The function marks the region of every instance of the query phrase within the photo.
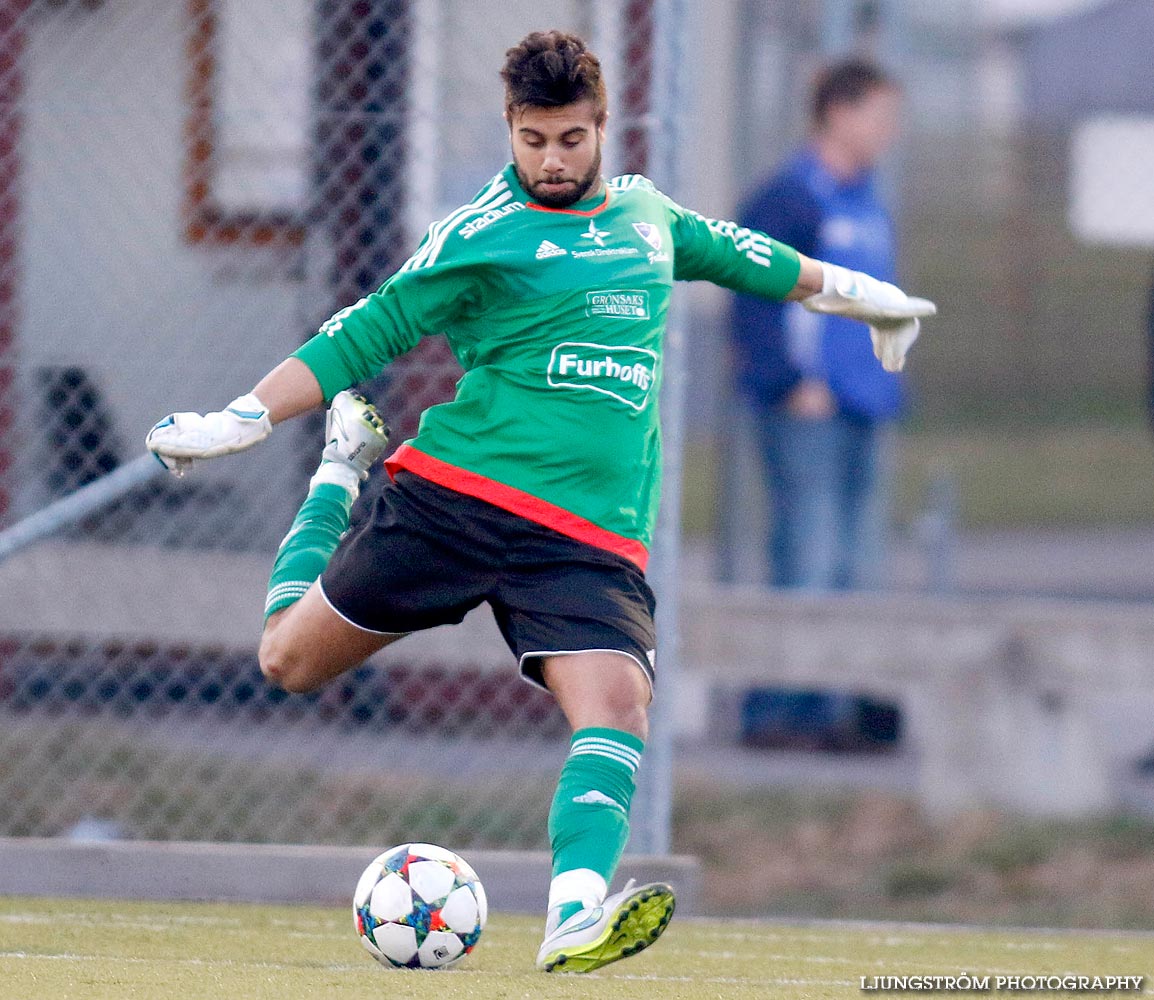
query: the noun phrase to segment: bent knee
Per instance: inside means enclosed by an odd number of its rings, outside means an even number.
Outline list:
[[[648,739],[648,714],[646,706],[634,703],[626,705],[624,704],[614,707],[611,722],[612,727],[634,734],[644,741]]]
[[[645,740],[648,735],[648,709],[653,693],[650,681],[640,667],[631,658],[618,660],[619,665],[628,664],[620,675],[621,681],[604,692],[603,708],[608,724],[615,728],[629,732]]]

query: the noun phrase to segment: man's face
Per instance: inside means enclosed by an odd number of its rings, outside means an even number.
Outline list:
[[[571,104],[554,107],[523,106],[506,115],[510,128],[513,159],[520,183],[539,205],[551,208],[566,208],[587,196],[600,181],[601,161],[601,145],[604,139],[604,122],[597,124],[592,100],[585,99]]]
[[[829,130],[855,157],[863,168],[872,166],[887,152],[899,135],[901,110],[901,93],[894,87],[876,87],[854,104],[841,104],[830,109]]]

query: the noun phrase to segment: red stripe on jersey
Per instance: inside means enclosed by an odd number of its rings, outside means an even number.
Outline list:
[[[608,206],[610,198],[610,190],[607,186],[604,198],[601,204],[590,210],[579,210],[567,208],[552,208],[538,204],[534,202],[528,202],[526,207],[533,210],[544,212],[564,214],[570,214],[578,216],[587,217],[595,215],[605,210]]]
[[[401,468],[457,492],[480,499],[512,513],[550,528],[564,535],[622,556],[645,570],[650,555],[641,542],[613,533],[571,512],[516,488],[497,482],[479,474],[457,467],[404,444],[386,460],[385,466],[391,478]]]

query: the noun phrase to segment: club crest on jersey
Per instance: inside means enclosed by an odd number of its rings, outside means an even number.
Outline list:
[[[657,355],[648,349],[577,342],[565,342],[556,346],[551,353],[547,378],[551,387],[588,390],[614,398],[639,412],[645,407],[656,381]]]
[[[634,222],[633,227],[638,234],[654,251],[660,251],[662,248],[662,239],[660,231],[657,226],[647,222]]]

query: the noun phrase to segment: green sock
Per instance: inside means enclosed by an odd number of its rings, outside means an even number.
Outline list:
[[[324,570],[349,524],[349,513],[355,498],[344,486],[322,481],[312,486],[276,556],[270,578],[265,609],[265,619],[299,600]]]
[[[621,730],[588,727],[574,732],[569,755],[562,769],[550,812],[548,828],[553,852],[553,873],[548,906],[557,923],[583,908],[600,903],[615,872],[629,835],[629,809],[635,786],[634,777],[644,746],[642,739]]]

